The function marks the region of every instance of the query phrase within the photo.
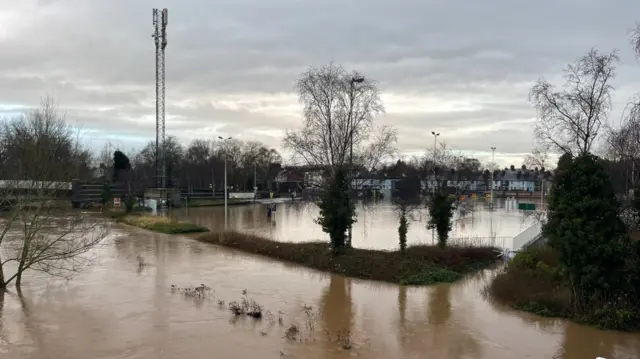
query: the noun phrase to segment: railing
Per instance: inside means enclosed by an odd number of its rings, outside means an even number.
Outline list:
[[[60,182],[52,181],[54,182],[44,181],[16,180],[0,180],[0,188],[5,189],[28,189],[26,190],[35,189],[58,190],[72,190],[72,182]]]
[[[529,245],[539,239],[542,231],[542,224],[539,222],[537,222],[516,236],[513,240],[513,251],[519,250]]]

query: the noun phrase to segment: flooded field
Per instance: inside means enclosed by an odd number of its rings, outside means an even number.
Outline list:
[[[121,227],[98,252],[100,264],[68,282],[37,276],[28,278],[22,293],[10,292],[0,298],[0,357],[13,359],[42,358],[84,359],[89,358],[352,358],[505,358],[558,358],[575,359],[594,358],[599,355],[608,358],[635,358],[640,351],[640,335],[608,332],[519,313],[487,302],[480,293],[492,272],[484,271],[455,284],[423,288],[412,288],[348,279],[254,257],[197,242],[186,237],[162,235]],[[227,308],[229,302],[242,300],[244,289],[247,297],[263,306],[264,316],[259,320],[244,316],[235,317]],[[201,285],[212,287],[203,298],[184,295],[180,290],[172,291],[169,286],[185,287]],[[287,339],[286,332],[295,325],[298,331]],[[138,255],[144,259],[144,265],[139,266]]]
[[[265,236],[280,241],[297,242],[315,240],[324,240],[329,238],[314,221],[318,216],[317,206],[299,202],[278,204],[276,213],[271,219],[266,216],[267,204],[228,206],[228,227]],[[457,214],[450,237],[455,240],[468,241],[511,248],[513,237],[532,225],[532,219],[517,210],[514,203],[501,200],[491,212],[484,201],[470,202],[463,214]],[[353,229],[353,246],[360,248],[385,249],[396,249],[398,245],[398,217],[395,209],[389,201],[364,204],[360,202],[357,207],[357,221]],[[212,207],[186,208],[175,210],[170,214],[174,217],[216,230],[224,230],[224,206]],[[433,242],[433,232],[426,228],[428,216],[424,209],[414,210],[410,217],[408,240],[409,245],[418,243],[429,244]]]
[[[494,271],[486,270],[449,285],[415,288],[343,278],[198,242],[188,237],[157,234],[129,227],[116,226],[103,246],[95,250],[98,260],[95,266],[68,282],[29,272],[21,292],[11,291],[0,295],[0,358],[19,359],[59,359],[113,358],[126,359],[186,358],[314,358],[333,359],[358,357],[375,359],[402,358],[485,358],[490,359],[537,358],[592,359],[598,357],[623,359],[640,357],[640,335],[611,332],[521,313],[493,304],[484,298],[481,292]],[[230,206],[230,222],[235,228],[262,233],[284,240],[303,240],[324,238],[313,220],[313,209],[279,205],[275,221],[268,222],[261,206]],[[387,249],[395,246],[396,234],[392,208],[383,206],[361,213],[354,235],[354,245]],[[519,233],[523,217],[515,211],[499,210],[492,213],[481,208],[456,222],[457,237],[473,235],[487,237],[492,223],[499,235]],[[223,207],[184,210],[180,212],[187,219],[213,228],[224,224]],[[262,308],[262,317],[235,316],[229,309],[230,302],[254,301]],[[430,242],[430,232],[417,222],[412,226],[413,242]],[[205,285],[204,295],[193,295],[182,288]]]

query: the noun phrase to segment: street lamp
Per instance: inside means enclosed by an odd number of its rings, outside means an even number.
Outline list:
[[[224,153],[224,211],[225,227],[225,231],[227,230],[228,222],[228,195],[227,190],[228,192],[227,179],[227,153],[225,148]],[[231,137],[224,138],[220,136],[218,136],[219,139],[223,141],[231,140]]]
[[[494,164],[495,157],[495,153],[496,147],[491,147],[492,153],[491,172],[491,193],[490,197],[491,203],[491,207],[493,207],[493,202],[494,194],[493,196],[494,190],[494,172],[495,162]]]
[[[437,138],[440,134],[433,131],[432,132],[433,137],[434,136],[433,159],[433,163],[434,181],[436,178],[435,179],[436,172],[435,174],[436,164],[436,154]],[[435,187],[433,187],[433,191],[431,192],[435,192]]]
[[[437,185],[436,172],[436,155],[437,137],[441,134],[434,131],[432,131],[432,135],[434,136],[433,161],[433,180],[432,187],[432,197],[435,193],[435,186]],[[435,243],[435,228],[432,228],[432,244]]]
[[[544,188],[545,174],[543,170],[542,174],[541,187],[541,209],[544,209]],[[542,168],[544,168],[544,159],[542,159],[541,162]]]
[[[350,93],[349,98],[350,104],[348,116],[348,124],[350,127],[349,137],[350,145],[350,151],[349,166],[350,170],[349,187],[349,193],[347,198],[349,209],[351,205],[351,200],[353,180],[353,133],[355,129],[352,123],[354,100],[354,89],[356,83],[362,83],[366,80],[361,76],[357,74],[352,76],[350,80]],[[352,224],[350,224],[348,230],[348,240],[347,247],[351,247],[352,239]]]

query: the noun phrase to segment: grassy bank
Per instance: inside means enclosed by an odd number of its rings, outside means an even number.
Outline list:
[[[246,252],[265,256],[323,271],[336,273],[351,277],[410,285],[424,285],[458,280],[466,273],[486,267],[496,261],[497,249],[490,247],[459,247],[441,248],[433,246],[410,246],[403,255],[399,252],[358,249],[349,249],[338,255],[332,254],[326,242],[285,243],[273,241],[257,236],[236,232],[226,232],[224,233],[208,233],[197,237],[199,241],[233,248]]]
[[[118,222],[145,229],[156,232],[168,234],[179,234],[194,233],[209,232],[208,228],[203,227],[193,224],[161,216],[157,216],[146,214],[126,214],[123,212],[111,212],[110,216]]]
[[[587,304],[580,304],[575,298],[569,284],[563,277],[559,268],[559,257],[557,253],[548,247],[531,247],[520,253],[499,273],[487,288],[487,294],[498,302],[512,307],[516,309],[547,317],[559,317],[586,324],[595,325],[603,329],[612,329],[630,331],[640,331],[640,309],[635,301],[622,298],[605,298],[593,301]]]

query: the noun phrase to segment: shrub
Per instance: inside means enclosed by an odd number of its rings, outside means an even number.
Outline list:
[[[406,249],[407,245],[407,236],[409,224],[407,217],[407,215],[409,208],[407,202],[402,200],[398,202],[399,220],[399,225],[398,229],[399,239],[399,247],[401,252],[404,253]]]
[[[546,316],[563,315],[571,305],[571,293],[562,283],[562,276],[557,268],[558,256],[556,252],[547,247],[530,247],[516,255],[494,279],[488,287],[489,294],[500,302],[514,307],[523,310]]]
[[[133,196],[127,196],[127,197],[124,202],[126,211],[127,213],[131,213],[133,210],[136,203],[136,198]]]
[[[576,321],[596,325],[604,329],[629,330],[640,330],[640,309],[636,297],[630,294],[593,296],[587,302],[575,300],[569,281],[561,274],[559,264],[559,254],[554,250],[548,247],[531,247],[516,255],[494,279],[486,289],[487,294],[499,302],[521,310],[543,316],[571,318]]]

